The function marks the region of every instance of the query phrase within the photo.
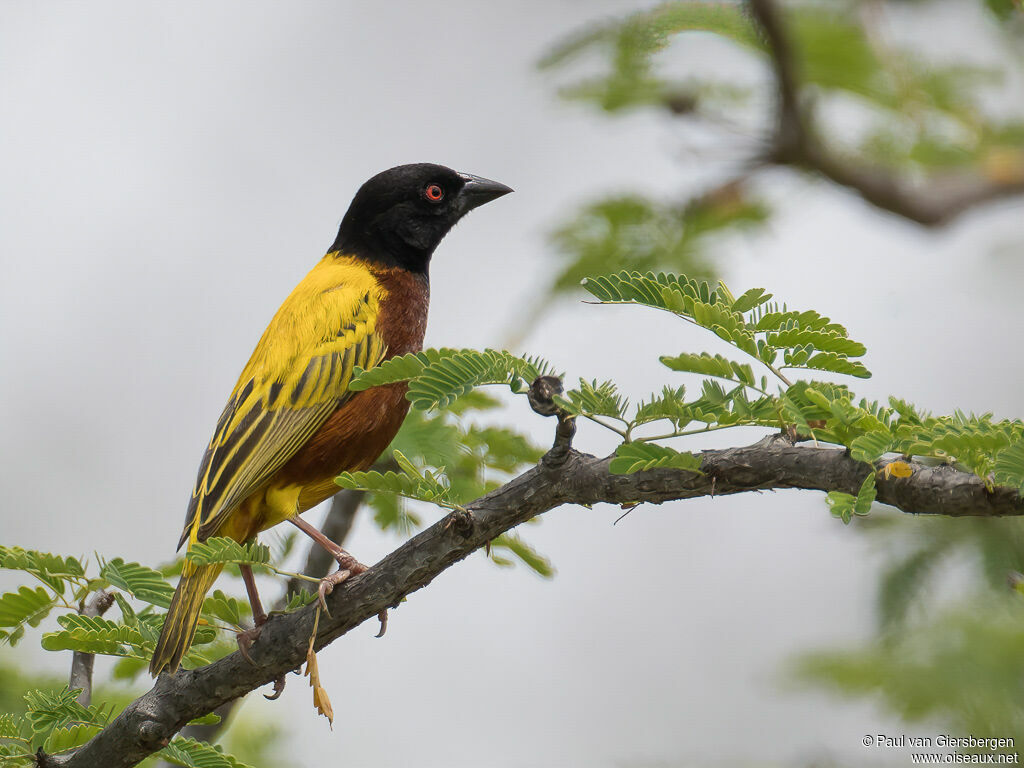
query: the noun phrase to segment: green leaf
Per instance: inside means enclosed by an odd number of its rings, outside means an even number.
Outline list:
[[[401,470],[400,474],[390,471],[383,473],[375,471],[341,473],[335,480],[338,485],[347,489],[393,494],[412,499],[446,505],[451,491],[441,471],[420,470],[406,457],[400,452],[396,450],[393,455]]]
[[[540,554],[518,536],[512,533],[504,533],[491,541],[491,549],[506,549],[537,574],[545,578],[553,578],[555,571],[549,559]]]
[[[148,669],[148,658],[140,658],[127,656],[120,658],[114,663],[111,676],[113,680],[130,681],[134,681],[144,672]]]
[[[58,691],[32,690],[24,694],[27,710],[25,717],[34,733],[47,736],[54,728],[65,727],[73,723],[104,727],[110,719],[112,708],[100,706],[86,707],[76,701],[80,690],[64,687]]]
[[[888,400],[891,408],[899,414],[901,423],[909,425],[918,426],[922,425],[931,415],[926,412],[920,412],[911,404],[903,400],[890,396]]]
[[[689,315],[700,325],[749,354],[756,356],[757,350],[752,329],[748,328],[744,319],[740,314],[731,310],[728,303],[717,302],[711,303],[697,301],[693,303],[691,312],[679,312],[679,314]]]
[[[14,743],[0,743],[0,758],[3,766],[13,768],[35,768],[37,765],[35,754],[25,748],[22,744]]]
[[[198,725],[203,726],[219,724],[222,721],[222,717],[214,712],[210,712],[205,715],[195,718],[188,723],[189,726],[193,726]]]
[[[103,564],[99,574],[112,585],[129,593],[139,600],[164,608],[169,607],[174,589],[159,572],[135,562],[126,563],[120,557]]]
[[[693,91],[705,96],[712,85],[691,77],[683,81],[667,80],[654,67],[654,57],[677,35],[692,32],[713,33],[748,48],[758,49],[760,41],[750,21],[740,8],[726,3],[690,2],[663,3],[654,9],[629,15],[623,19],[588,28],[565,39],[551,50],[539,64],[545,68],[561,65],[583,52],[598,49],[606,49],[611,65],[606,73],[579,82],[562,90],[565,98],[584,98],[611,112],[634,106],[663,105],[678,111],[692,111],[699,102],[689,106],[694,97],[686,98]]]
[[[83,745],[100,732],[101,727],[97,725],[74,724],[69,726],[61,726],[55,727],[43,743],[43,751],[51,754],[72,749]]]
[[[851,361],[844,356],[833,352],[822,352],[801,360],[792,359],[787,355],[785,368],[797,368],[828,371],[865,379],[872,377],[870,372],[860,361]]]
[[[756,387],[757,382],[749,364],[737,363],[717,354],[713,356],[705,352],[700,354],[683,353],[673,357],[663,356],[659,358],[662,364],[675,371],[688,372],[710,376],[740,383],[752,387]]]
[[[756,331],[773,332],[782,332],[793,330],[820,331],[828,335],[846,337],[846,328],[838,324],[832,323],[830,319],[821,315],[814,310],[798,311],[782,310],[784,311],[770,311],[761,315],[755,325]]]
[[[356,366],[349,387],[349,391],[361,391],[376,386],[412,379],[421,374],[428,365],[455,354],[460,350],[448,348],[428,349],[419,352],[402,355],[391,358],[368,370],[364,370]]]
[[[251,615],[251,609],[248,604],[233,597],[227,595],[219,589],[204,600],[203,612],[236,627],[240,627],[244,619]]]
[[[619,395],[615,384],[610,381],[599,382],[595,381],[589,382],[580,378],[579,387],[568,391],[562,396],[557,395],[553,398],[557,404],[569,413],[576,415],[585,414],[593,416],[605,416],[613,418],[621,418],[627,406],[627,402]]]
[[[551,369],[545,361],[535,358],[520,358],[508,352],[488,349],[483,351],[443,349],[425,351],[393,358],[370,370],[357,372],[349,388],[356,391],[378,385],[400,381],[409,381],[408,398],[417,409],[446,408],[478,386],[492,384],[507,384],[516,392],[524,391],[523,381],[531,382],[539,376],[549,374]]]
[[[1020,493],[1024,493],[1024,441],[1009,446],[996,454],[993,466],[993,481],[998,485],[1014,488]]]
[[[511,429],[500,427],[480,427],[475,425],[468,428],[462,438],[465,446],[478,452],[484,467],[506,473],[513,473],[530,464],[535,464],[544,453],[544,449],[534,444],[524,435]],[[451,478],[456,468],[452,467],[448,473]]]
[[[174,738],[167,747],[163,748],[157,753],[165,760],[175,765],[191,768],[252,768],[230,755],[223,752],[220,747],[216,746],[190,738],[178,736]]]
[[[685,401],[685,387],[681,386],[675,388],[666,386],[660,395],[654,395],[638,404],[632,425],[640,425],[662,420],[669,420],[676,430],[680,430],[693,420],[694,416],[693,410]]]
[[[828,493],[826,499],[833,516],[841,519],[844,524],[849,524],[854,515],[864,516],[869,513],[876,496],[875,473],[871,472],[866,476],[856,496],[844,492],[834,491]]]
[[[530,383],[539,376],[550,374],[551,368],[546,362],[536,358],[521,358],[504,351],[486,350],[479,352],[472,350],[463,350],[427,366],[419,376],[410,381],[408,397],[415,407],[422,410],[447,407],[477,386],[492,384],[508,384],[515,393],[525,390],[524,382]]]
[[[892,449],[893,441],[892,435],[886,431],[875,431],[857,437],[850,444],[850,454],[854,459],[872,464]]]
[[[615,458],[610,462],[609,469],[613,474],[628,474],[658,468],[675,468],[700,474],[701,456],[687,452],[679,452],[669,447],[643,442],[622,443],[616,450]]]
[[[701,2],[678,2],[663,4],[652,10],[639,12],[624,19],[593,26],[568,36],[553,46],[539,63],[541,69],[559,66],[585,52],[594,45],[619,43],[622,34],[638,35],[638,30],[646,30],[648,41],[644,49],[647,54],[664,47],[671,35],[689,31],[710,32],[757,49],[762,44],[750,21],[739,7],[725,4]]]
[[[551,240],[563,263],[552,284],[551,293],[557,294],[578,291],[582,281],[589,276],[613,274],[625,268],[641,272],[648,270],[669,270],[698,278],[710,278],[715,270],[704,252],[705,240],[717,234],[749,228],[762,223],[768,215],[766,206],[747,192],[742,185],[731,185],[688,201],[683,205],[631,194],[611,196],[583,206],[575,216],[552,234]]]
[[[373,511],[373,521],[383,530],[393,530],[401,536],[408,537],[421,526],[422,522],[421,518],[410,506],[405,496],[386,491],[379,493],[369,492],[366,498],[366,503]]]
[[[301,590],[297,592],[289,593],[285,608],[285,612],[290,612],[316,601],[318,596],[316,592]]]
[[[26,626],[35,627],[45,618],[56,604],[58,600],[42,587],[31,588],[26,586],[20,586],[17,591],[5,593],[0,598],[0,627],[9,628],[0,633],[0,637],[13,645],[23,636]]]
[[[196,565],[207,565],[231,563],[249,565],[267,565],[270,560],[270,551],[268,546],[252,541],[243,544],[227,537],[213,537],[203,542],[192,543],[185,557]]]
[[[839,518],[844,524],[849,524],[852,518],[853,512],[856,502],[856,497],[848,493],[837,491],[830,491],[825,498],[833,516]]]
[[[864,516],[868,514],[876,498],[876,484],[875,475],[872,471],[864,480],[858,492],[854,508],[854,513],[859,516]]]
[[[64,557],[53,554],[13,547],[0,546],[0,568],[19,570],[27,572],[44,581],[60,595],[64,595],[66,583],[73,583],[84,578],[84,569],[80,561],[72,557]]]
[[[75,614],[66,614],[58,617],[58,623],[64,628],[60,631],[44,633],[41,643],[43,648],[50,651],[59,651],[66,650],[123,657],[130,656],[141,658],[148,658],[148,648],[146,640],[138,626],[130,626],[99,617],[92,617]]]
[[[24,738],[26,732],[25,730],[28,724],[21,716],[11,713],[0,713],[0,739],[11,739]]]
[[[615,274],[583,278],[583,287],[603,303],[635,303],[679,313],[686,313],[695,302],[713,303],[717,301],[716,295],[706,283],[675,275],[623,271]]]
[[[748,325],[742,314],[733,310],[735,301],[723,283],[714,291],[706,283],[675,275],[631,272],[624,271],[617,274],[587,278],[583,286],[603,303],[636,303],[670,311],[677,315],[688,318],[749,354],[757,356],[759,352],[753,326]]]
[[[741,313],[745,313],[771,300],[772,295],[767,293],[761,288],[753,288],[748,290],[732,303],[731,308],[733,312]]]
[[[863,356],[866,352],[864,345],[851,340],[847,337],[845,329],[840,326],[833,326],[839,330],[824,330],[796,327],[768,333],[767,340],[768,344],[779,348],[792,347],[807,345],[823,352],[830,352],[842,357],[856,357]]]
[[[1024,442],[1024,423],[1017,421],[993,421],[990,413],[977,416],[956,412],[950,416],[926,418],[921,424],[904,424],[902,420],[896,431],[898,442],[896,450],[908,455],[928,456],[948,461],[954,461],[989,482],[989,476],[994,470],[994,462],[999,454],[1010,446]],[[1010,453],[1002,465],[1007,481],[1013,477],[1013,454]]]

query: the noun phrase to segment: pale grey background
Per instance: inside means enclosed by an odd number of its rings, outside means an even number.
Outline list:
[[[554,82],[532,68],[549,42],[585,21],[632,7],[619,0],[499,3],[3,3],[0,10],[0,317],[2,542],[66,553],[120,555],[154,564],[172,555],[200,453],[237,374],[279,301],[324,251],[356,186],[377,170],[406,161],[434,161],[507,182],[517,193],[473,214],[442,245],[434,263],[429,345],[498,345],[532,303],[553,258],[544,236],[572,206],[612,189],[687,191],[707,183],[708,156],[729,165],[729,145],[703,143],[668,118],[646,114],[608,121],[554,99]],[[552,583],[472,557],[395,610],[386,640],[366,625],[322,654],[321,664],[338,719],[333,732],[312,711],[306,682],[292,677],[282,701],[251,696],[245,710],[289,725],[296,763],[359,766],[593,766],[719,764],[734,759],[792,762],[832,753],[858,763],[878,759],[859,746],[863,733],[899,732],[900,723],[867,705],[852,706],[782,686],[781,666],[796,650],[869,637],[877,554],[829,515],[820,495],[779,493],[640,508],[614,528],[618,508],[558,509],[524,532],[559,568]],[[859,387],[866,396],[900,394],[938,412],[957,407],[1020,416],[1019,204],[1007,203],[969,216],[946,231],[930,232],[876,213],[849,197],[778,172],[762,188],[779,211],[764,234],[725,241],[716,252],[734,289],[763,285],[791,304],[826,311],[866,344],[875,378]],[[637,397],[671,379],[656,362],[657,353],[714,347],[708,338],[655,313],[568,303],[552,311],[523,344],[577,376],[616,378]],[[961,2],[919,24],[930,40],[984,59],[985,20]],[[722,46],[699,39],[671,52],[677,62],[759,78],[759,70]],[[371,563],[399,543],[360,523],[350,548]],[[505,415],[547,442],[550,427],[517,402]],[[607,437],[584,424],[577,445],[597,453],[612,447]],[[731,434],[693,442],[695,447],[749,440],[755,435]],[[21,659],[64,667],[26,642]]]

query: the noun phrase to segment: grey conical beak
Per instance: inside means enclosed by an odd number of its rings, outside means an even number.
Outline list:
[[[494,200],[513,191],[510,187],[498,182],[470,174],[460,173],[461,178],[466,182],[459,193],[465,212]]]

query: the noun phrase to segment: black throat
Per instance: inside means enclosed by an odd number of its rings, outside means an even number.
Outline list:
[[[350,212],[343,219],[336,238],[329,251],[354,256],[372,264],[388,267],[397,267],[416,274],[428,275],[430,261],[438,242],[399,217],[379,216],[368,222]]]

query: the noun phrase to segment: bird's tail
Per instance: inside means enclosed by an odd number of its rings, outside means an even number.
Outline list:
[[[223,564],[205,565],[195,565],[187,561],[172,599],[149,667],[151,674],[155,677],[166,668],[173,674],[178,668],[193,640],[205,596],[223,568]]]

